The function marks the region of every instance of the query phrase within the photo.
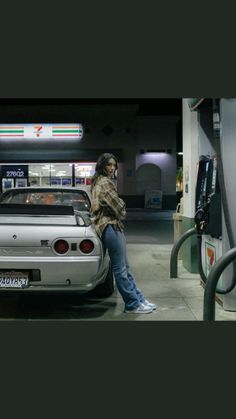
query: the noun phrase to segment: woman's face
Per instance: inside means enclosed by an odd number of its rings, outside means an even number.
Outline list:
[[[105,167],[105,170],[109,178],[113,177],[114,174],[116,170],[116,161],[112,158],[110,159],[109,159]]]

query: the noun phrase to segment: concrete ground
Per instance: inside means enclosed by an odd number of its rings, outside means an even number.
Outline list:
[[[149,300],[157,305],[157,309],[149,314],[128,314],[123,312],[124,306],[123,301],[117,290],[112,296],[106,299],[93,299],[85,296],[65,295],[61,294],[55,295],[48,294],[40,295],[30,294],[17,296],[0,293],[0,320],[36,320],[101,321],[201,321],[203,317],[203,302],[204,290],[200,282],[200,276],[196,274],[191,274],[182,266],[182,261],[178,261],[178,279],[170,279],[170,255],[173,244],[173,229],[172,212],[138,211],[129,211],[125,225],[125,231],[127,242],[128,256],[131,270],[139,286]],[[236,312],[225,312],[220,304],[216,303],[216,321],[236,320]]]
[[[149,314],[127,314],[123,312],[124,303],[117,290],[113,296],[104,300],[84,301],[82,306],[78,305],[73,307],[80,311],[80,320],[135,321],[195,321],[203,319],[203,302],[204,290],[201,284],[199,275],[195,274],[190,274],[183,266],[181,261],[179,261],[178,272],[179,278],[174,280],[169,278],[169,262],[172,245],[128,244],[129,259],[132,272],[136,279],[138,285],[149,300],[157,305],[157,309]],[[236,320],[236,312],[225,312],[220,305],[216,302],[216,321],[221,320]]]

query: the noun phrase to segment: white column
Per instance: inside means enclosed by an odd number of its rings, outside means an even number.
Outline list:
[[[198,111],[190,111],[188,103],[188,99],[182,99],[183,125],[183,213],[184,217],[190,218],[194,218],[195,212],[195,194],[197,174],[197,164],[199,159],[198,138]]]

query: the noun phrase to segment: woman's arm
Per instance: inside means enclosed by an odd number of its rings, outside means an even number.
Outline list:
[[[100,194],[100,204],[101,206],[106,208],[113,214],[114,214],[117,219],[124,219],[126,215],[126,205],[124,201],[120,198],[119,197],[117,192],[115,186],[111,180],[107,178],[104,178]]]

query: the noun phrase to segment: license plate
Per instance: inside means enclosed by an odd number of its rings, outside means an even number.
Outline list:
[[[27,272],[9,271],[10,272],[4,271],[0,271],[0,288],[27,288],[29,285],[29,275]]]

